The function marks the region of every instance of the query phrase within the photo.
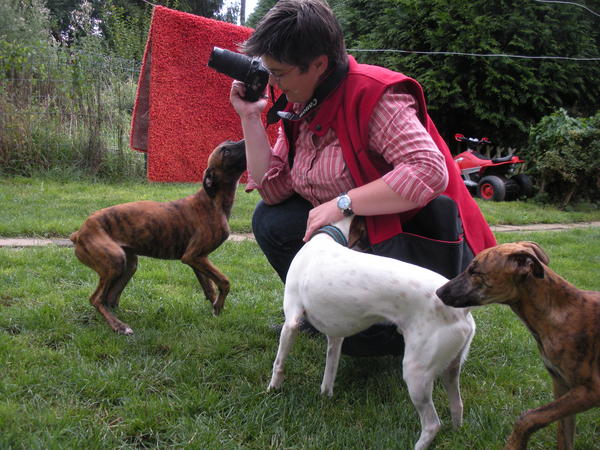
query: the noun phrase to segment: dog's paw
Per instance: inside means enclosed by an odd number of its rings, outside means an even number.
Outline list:
[[[283,377],[277,377],[279,378],[273,377],[270,382],[268,386],[267,391],[271,391],[280,389],[281,386],[283,381]]]
[[[333,386],[326,386],[322,385],[321,388],[321,395],[327,395],[328,397],[332,397],[333,395]]]
[[[128,326],[124,325],[126,326],[119,327],[116,331],[117,331],[117,333],[124,335],[133,335],[134,333],[132,329]]]

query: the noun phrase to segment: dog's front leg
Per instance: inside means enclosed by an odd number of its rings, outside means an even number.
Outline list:
[[[598,395],[585,386],[577,386],[569,391],[564,395],[552,402],[546,405],[524,412],[517,421],[509,438],[504,450],[519,450],[526,449],[528,440],[531,434],[535,431],[548,425],[553,422],[589,409],[600,402]]]
[[[575,415],[570,415],[559,420],[557,428],[557,447],[561,450],[572,450],[574,447],[575,423]],[[554,398],[557,399],[570,390],[564,380],[555,372],[550,372],[553,382],[553,390]]]
[[[403,361],[403,376],[408,388],[409,395],[419,415],[421,427],[421,433],[414,447],[415,450],[423,450],[429,447],[441,427],[441,424],[432,397],[434,378],[435,374],[429,368],[433,365],[428,361],[423,361],[423,355],[410,350],[419,347],[413,346],[409,335],[405,334],[406,347],[405,354]]]
[[[211,305],[215,303],[217,296],[214,283],[207,277],[201,273],[198,269],[192,268],[201,286],[206,298],[211,304]]]
[[[204,255],[200,256],[195,256],[193,250],[188,250],[183,256],[181,261],[191,267],[197,275],[200,280],[202,275],[215,283],[219,291],[219,293],[216,300],[209,298],[207,299],[213,304],[213,314],[216,315],[220,314],[230,289],[230,283],[228,278],[215,266],[209,261],[208,257]],[[206,293],[205,287],[201,280],[200,282]]]
[[[278,389],[282,384],[284,377],[284,363],[290,351],[297,333],[298,329],[299,320],[289,321],[286,319],[281,331],[277,355],[273,365],[272,376],[268,388],[268,390]]]
[[[323,380],[321,386],[321,394],[325,394],[331,397],[333,394],[333,388],[338,368],[342,345],[344,338],[342,337],[333,337],[327,336],[328,345],[327,348],[326,362]]]

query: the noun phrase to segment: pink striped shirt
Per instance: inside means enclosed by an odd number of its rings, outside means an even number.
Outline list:
[[[397,87],[392,87],[386,91],[375,108],[369,122],[369,150],[380,155],[394,168],[381,177],[399,195],[422,206],[444,191],[448,182],[448,175],[443,156],[417,117],[417,104],[413,96]],[[332,128],[320,138],[309,131],[307,123],[302,121],[297,141],[293,167],[291,171],[287,160],[288,148],[281,126],[273,149],[269,168],[260,184],[249,178],[246,190],[257,188],[266,204],[278,204],[296,192],[316,206],[332,199],[356,186],[344,161],[339,141]]]

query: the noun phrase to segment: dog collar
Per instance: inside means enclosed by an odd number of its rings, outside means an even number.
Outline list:
[[[348,242],[342,231],[338,228],[332,225],[326,225],[317,230],[314,234],[324,233],[328,235],[333,238],[335,242],[345,247],[348,247]]]

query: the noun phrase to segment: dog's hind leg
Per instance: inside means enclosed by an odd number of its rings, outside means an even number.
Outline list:
[[[125,270],[121,274],[121,275],[112,285],[106,297],[106,304],[111,308],[117,308],[119,304],[120,296],[128,283],[136,271],[137,267],[138,257],[132,250],[124,249],[126,256]]]
[[[92,241],[85,244],[78,242],[75,249],[76,256],[84,263],[96,271],[100,278],[98,286],[90,298],[90,302],[103,317],[111,328],[116,332],[127,335],[133,334],[132,329],[125,323],[116,318],[109,308],[108,296],[120,279],[122,279],[127,266],[126,256],[124,250],[119,246],[113,242],[108,240],[101,243]]]
[[[460,376],[462,360],[462,356],[460,353],[451,363],[449,367],[442,372],[441,377],[443,384],[448,396],[453,427],[457,428],[462,425],[463,417],[463,404],[460,391]]]
[[[439,418],[433,402],[432,396],[434,379],[434,375],[419,358],[418,355],[414,356],[406,350],[405,355],[403,362],[403,376],[408,388],[409,394],[420,418],[421,430],[420,436],[414,447],[415,450],[422,450],[428,448],[438,432],[441,426]],[[406,348],[407,349],[411,348],[410,343],[406,340]]]
[[[325,394],[329,396],[333,396],[333,388],[340,359],[341,349],[344,338],[342,337],[333,337],[327,336],[328,345],[327,348],[326,364],[323,378],[321,386],[321,394]]]
[[[284,363],[290,351],[298,331],[299,325],[303,316],[303,312],[300,310],[290,315],[286,310],[286,318],[281,331],[277,355],[273,364],[272,376],[267,390],[278,389],[281,385],[284,378]]]

